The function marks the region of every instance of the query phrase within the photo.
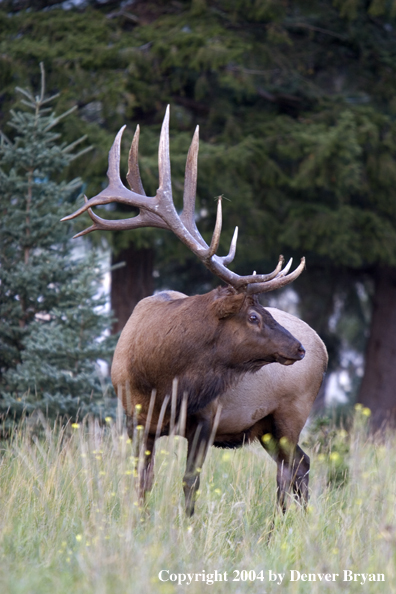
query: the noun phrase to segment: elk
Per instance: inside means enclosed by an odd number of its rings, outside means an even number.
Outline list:
[[[289,273],[292,260],[283,268],[283,255],[272,273],[240,276],[227,268],[235,256],[238,228],[234,232],[228,256],[217,256],[222,223],[222,201],[218,200],[215,227],[210,245],[205,242],[195,224],[195,204],[199,139],[197,126],[187,157],[182,214],[178,214],[173,203],[169,149],[169,106],[162,125],[159,146],[159,187],[154,198],[146,196],[139,173],[138,158],[139,126],[136,130],[129,154],[127,180],[131,189],[126,188],[120,179],[120,150],[123,127],[117,135],[109,154],[108,187],[89,200],[85,196],[85,205],[61,220],[69,220],[87,211],[94,223],[75,237],[97,230],[113,230],[152,227],[170,230],[226,285],[204,294],[190,297],[175,291],[164,291],[138,303],[122,332],[115,351],[111,372],[113,385],[127,415],[130,437],[133,433],[133,420],[144,427],[144,455],[139,470],[139,493],[142,500],[153,484],[155,442],[162,434],[179,433],[187,437],[187,463],[183,482],[187,515],[193,514],[200,473],[209,445],[233,448],[257,439],[277,462],[277,497],[283,510],[292,491],[305,505],[308,495],[309,458],[298,445],[299,437],[320,387],[327,364],[327,353],[324,345],[313,329],[299,319],[277,309],[265,308],[259,303],[258,295],[288,285],[300,275],[305,265],[304,257],[293,272]],[[139,215],[120,220],[106,220],[94,213],[91,207],[117,202],[139,207]]]

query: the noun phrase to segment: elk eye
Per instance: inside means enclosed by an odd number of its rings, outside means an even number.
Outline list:
[[[253,324],[257,324],[259,323],[259,319],[257,315],[255,314],[250,314],[248,318],[248,321]]]

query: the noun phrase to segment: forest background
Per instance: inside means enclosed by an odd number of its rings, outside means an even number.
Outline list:
[[[64,140],[71,143],[85,133],[93,149],[67,165],[66,179],[81,177],[88,197],[103,189],[108,151],[118,129],[125,124],[122,172],[126,172],[126,151],[137,123],[141,125],[141,173],[147,193],[153,195],[157,187],[157,147],[161,122],[167,104],[171,103],[171,145],[172,177],[177,203],[181,201],[185,159],[194,128],[199,123],[201,136],[197,200],[198,224],[204,236],[210,236],[215,221],[216,195],[226,196],[221,250],[226,252],[235,224],[241,231],[235,267],[236,272],[272,270],[279,254],[307,258],[307,270],[292,286],[298,297],[298,315],[318,331],[330,352],[330,372],[344,367],[352,379],[349,395],[372,410],[374,425],[396,417],[396,367],[393,363],[396,347],[396,2],[347,0],[297,1],[246,0],[140,1],[4,1],[0,2],[0,129],[7,130],[11,107],[15,104],[15,87],[40,88],[40,62],[44,63],[49,94],[60,93],[55,106],[58,113],[78,108],[58,126]],[[218,282],[170,235],[152,230],[140,230],[127,233],[89,235],[90,240],[111,246],[113,264],[126,263],[112,271],[111,303],[116,319],[113,330],[120,331],[137,301],[157,288],[169,287],[189,293],[206,291]],[[131,216],[119,208],[105,212],[107,218]],[[74,211],[72,194],[63,214]],[[363,381],[358,370],[365,358]]]

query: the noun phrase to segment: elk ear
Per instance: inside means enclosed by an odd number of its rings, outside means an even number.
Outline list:
[[[222,296],[217,298],[212,304],[213,310],[217,318],[222,319],[237,313],[239,312],[244,302],[245,298],[245,294],[239,293],[241,294],[234,294]]]

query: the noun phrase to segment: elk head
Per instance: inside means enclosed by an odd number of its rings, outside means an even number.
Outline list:
[[[260,304],[256,295],[243,295],[243,293],[229,294],[231,289],[227,287],[219,290],[226,296],[217,298],[213,305],[216,315],[220,320],[227,319],[227,323],[219,331],[222,335],[219,347],[227,350],[227,360],[236,368],[243,372],[248,371],[252,372],[256,371],[266,364],[276,362],[286,365],[290,365],[304,358],[305,350],[301,343],[292,336],[289,331],[279,324],[264,307]]]

